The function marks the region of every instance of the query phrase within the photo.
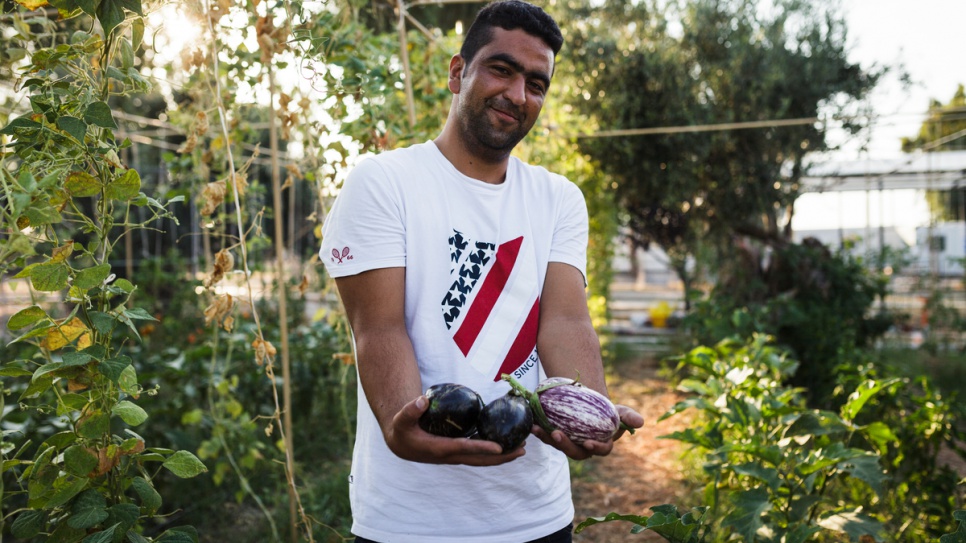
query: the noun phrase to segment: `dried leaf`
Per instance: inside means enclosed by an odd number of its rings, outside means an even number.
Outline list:
[[[197,111],[196,116],[194,130],[194,134],[201,136],[205,135],[208,131],[210,126],[206,112],[202,111]]]
[[[225,274],[230,272],[234,266],[234,258],[231,252],[226,249],[223,249],[215,255],[215,260],[213,270],[211,274],[204,282],[204,286],[208,288],[222,280]]]
[[[243,173],[239,172],[235,172],[233,176],[234,183],[235,187],[238,192],[239,196],[244,196],[246,192],[249,185],[247,179],[247,175]]]
[[[198,141],[196,133],[192,132],[193,133],[189,134],[187,139],[177,150],[178,154],[183,154],[190,153],[196,148]]]
[[[256,363],[261,366],[266,362],[271,363],[272,358],[274,358],[277,353],[276,349],[272,344],[272,343],[260,338],[256,338],[251,344],[255,351]]]
[[[49,4],[47,0],[15,0],[15,2],[23,6],[29,10],[34,10]]]
[[[223,203],[227,193],[227,186],[224,180],[207,184],[203,190],[201,195],[204,205],[200,212],[203,215],[210,215]]]
[[[233,319],[230,315],[234,305],[234,299],[229,293],[219,297],[210,305],[204,311],[206,327],[213,322],[219,324],[227,331],[231,331],[233,323]]]
[[[302,279],[300,283],[296,288],[299,291],[300,295],[304,295],[309,286],[309,282],[307,276],[303,275]]]

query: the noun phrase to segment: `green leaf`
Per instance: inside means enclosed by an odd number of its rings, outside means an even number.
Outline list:
[[[85,289],[90,289],[102,285],[109,275],[111,271],[111,265],[106,263],[85,269],[78,272],[73,282],[74,286]]]
[[[105,530],[90,535],[83,539],[83,543],[112,543],[114,538],[114,533],[118,525],[115,524]],[[105,2],[110,0],[104,0]]]
[[[96,16],[98,7],[101,0],[77,0],[77,5],[86,13],[91,16]]]
[[[19,400],[31,399],[36,398],[51,388],[53,381],[53,376],[48,375],[39,379],[33,380],[24,392],[20,396]]]
[[[110,431],[110,415],[100,412],[96,412],[78,422],[77,433],[82,437],[90,439],[96,439],[101,438]]]
[[[64,456],[65,466],[68,472],[79,477],[83,477],[95,470],[98,463],[98,458],[85,447],[80,445],[74,445],[64,451]]]
[[[847,472],[852,476],[867,483],[876,493],[878,496],[882,497],[885,491],[884,484],[888,477],[879,464],[879,457],[874,455],[866,455],[853,458],[841,463],[837,467],[841,470]]]
[[[842,407],[840,411],[842,418],[848,421],[854,420],[864,406],[872,397],[885,388],[890,386],[899,381],[898,377],[880,382],[868,380],[857,387],[855,391],[850,394],[848,400]]]
[[[575,528],[574,533],[578,534],[586,528],[597,524],[618,521],[623,521],[630,522],[639,526],[646,526],[649,517],[645,516],[626,514],[620,514],[613,512],[603,517],[591,517],[578,524]]]
[[[42,319],[50,319],[44,309],[36,305],[34,305],[23,309],[11,316],[6,325],[9,330],[14,331],[22,329],[35,324]]]
[[[86,530],[79,530],[71,527],[66,523],[61,523],[47,539],[45,543],[80,543],[81,541],[87,534]]]
[[[170,529],[165,532],[155,540],[158,543],[198,543],[198,533],[196,529],[190,526],[183,526]]]
[[[110,106],[104,102],[95,102],[89,105],[84,115],[84,119],[87,123],[104,128],[116,129],[117,125],[113,118]],[[114,4],[117,0],[104,0],[103,4]],[[105,26],[105,33],[109,32]]]
[[[132,46],[130,42],[127,38],[121,38],[119,41],[119,50],[122,68],[127,69],[133,66],[134,60],[134,54]]]
[[[104,335],[110,335],[114,328],[116,322],[116,318],[110,314],[98,311],[93,311],[88,314],[91,323],[98,332]]]
[[[93,356],[85,350],[86,351],[76,351],[65,353],[62,357],[63,365],[66,367],[82,366],[87,364],[94,360]]]
[[[894,443],[898,442],[898,438],[888,425],[880,421],[876,421],[864,427],[863,430],[870,440],[874,442],[882,450],[890,443]]]
[[[191,478],[208,471],[206,467],[194,454],[184,450],[176,452],[163,462],[163,466],[180,478]]]
[[[107,524],[114,524],[119,532],[124,533],[135,526],[140,515],[140,511],[137,505],[130,503],[121,503],[111,506],[108,510],[108,517]]]
[[[149,515],[157,511],[162,506],[162,498],[150,482],[141,477],[135,477],[132,481],[131,485],[140,499],[142,507],[146,509]]]
[[[136,371],[133,365],[128,365],[122,372],[117,382],[120,389],[128,395],[135,396],[140,392],[138,388],[137,377]]]
[[[126,535],[128,543],[151,543],[150,541],[140,534],[134,531],[129,530]]]
[[[32,286],[39,291],[46,292],[53,292],[61,290],[67,287],[69,275],[69,269],[65,262],[58,262],[54,263],[47,263],[38,265],[31,270],[30,277]]]
[[[778,470],[763,466],[757,463],[746,463],[744,464],[736,465],[732,467],[733,471],[738,474],[754,478],[766,483],[771,490],[777,491],[781,484]]]
[[[37,204],[25,210],[23,215],[29,223],[28,226],[36,227],[49,224],[58,224],[62,222],[62,217],[59,211],[51,206]]]
[[[137,426],[143,423],[149,417],[144,409],[128,400],[124,400],[117,403],[112,410],[112,414],[121,418],[123,421],[131,426]]]
[[[845,533],[849,535],[850,539],[857,540],[862,536],[867,535],[879,539],[883,538],[883,527],[881,523],[870,517],[857,511],[833,514],[825,517],[819,520],[818,524],[826,529]]]
[[[142,308],[134,308],[130,309],[124,309],[123,314],[128,318],[134,320],[146,320],[158,322],[158,320],[144,309]]]
[[[87,478],[73,478],[68,476],[58,480],[58,484],[55,485],[57,489],[44,506],[45,509],[53,509],[62,506],[87,487],[89,482]]]
[[[123,372],[127,368],[132,364],[131,358],[127,356],[122,355],[117,357],[106,359],[100,362],[98,369],[101,374],[107,377],[113,382],[118,383]]]
[[[11,532],[13,536],[22,539],[28,539],[33,537],[39,533],[46,525],[47,515],[46,511],[36,510],[26,510],[19,514],[14,520],[11,526]]]
[[[954,511],[953,515],[954,519],[960,522],[960,524],[956,532],[940,536],[940,543],[966,543],[966,510]]]
[[[754,541],[756,532],[762,527],[762,514],[772,508],[767,490],[763,487],[759,487],[752,490],[733,492],[730,497],[735,507],[725,518],[721,525],[725,527],[732,527],[747,541]]]
[[[113,285],[121,289],[125,292],[129,294],[133,292],[136,288],[130,281],[126,279],[121,278],[114,281]]]
[[[58,127],[66,132],[81,143],[84,143],[88,124],[81,119],[70,116],[61,116],[57,118],[56,123]]]
[[[144,15],[142,8],[141,0],[120,0],[120,3],[123,8],[133,12],[140,16]]]
[[[851,429],[838,415],[827,411],[816,411],[802,413],[800,417],[791,424],[785,432],[784,437],[788,437],[808,435],[814,435],[812,436],[835,434],[847,432]]]
[[[124,201],[132,199],[138,196],[141,186],[140,176],[136,170],[130,169],[125,171],[122,175],[107,184],[105,192],[106,197],[111,199]]]
[[[18,117],[10,122],[0,130],[0,134],[14,136],[18,135],[16,131],[31,130],[36,130],[42,128],[41,124],[26,117]]]
[[[20,366],[14,365],[8,365],[0,369],[0,376],[5,377],[15,377],[13,378],[31,376],[34,374],[32,372]]]
[[[90,489],[80,494],[73,503],[71,509],[71,514],[67,521],[68,525],[77,529],[89,529],[99,524],[108,518],[108,513],[106,509],[106,498],[96,490]]]
[[[143,19],[137,18],[132,21],[132,47],[134,51],[137,51],[141,46],[143,39],[145,27]],[[136,13],[141,14],[140,12],[135,11]]]
[[[98,10],[97,17],[103,27],[105,36],[109,36],[117,26],[123,22],[125,17],[120,0],[102,0]]]
[[[73,171],[68,174],[64,184],[64,189],[73,197],[81,198],[94,196],[101,193],[102,185],[100,180],[87,172],[79,171]]]

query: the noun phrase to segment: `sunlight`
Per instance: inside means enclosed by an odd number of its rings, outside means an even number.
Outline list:
[[[203,30],[199,21],[186,11],[184,7],[176,4],[167,4],[146,17],[146,36],[152,40],[157,62],[162,65],[166,61],[170,62],[179,60],[184,49],[190,49],[199,44],[203,36]]]

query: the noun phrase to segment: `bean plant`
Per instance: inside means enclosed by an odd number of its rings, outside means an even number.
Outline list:
[[[30,53],[17,86],[26,91],[30,109],[0,129],[6,143],[0,158],[2,221],[6,239],[0,263],[3,272],[17,271],[13,278],[25,281],[32,294],[57,298],[54,303],[34,303],[17,311],[6,324],[16,343],[33,346],[32,354],[1,362],[4,396],[9,393],[21,410],[33,412],[50,434],[39,444],[25,439],[13,425],[3,425],[3,521],[11,520],[8,531],[21,540],[96,543],[128,541],[197,542],[197,532],[191,527],[174,527],[153,538],[144,535],[143,520],[160,513],[163,502],[152,481],[162,469],[184,478],[203,474],[205,467],[193,453],[146,442],[135,430],[150,417],[141,403],[159,391],[140,386],[128,346],[140,340],[139,326],[156,319],[137,304],[137,286],[114,270],[115,246],[130,232],[171,216],[169,209],[178,199],[163,202],[142,192],[139,172],[126,166],[122,156],[131,141],[118,141],[111,102],[118,96],[146,90],[147,84],[134,65],[144,31],[141,0],[58,0],[53,3],[66,26],[77,29],[64,41],[60,32],[37,36],[32,29],[51,22],[33,12],[9,13],[18,39]]]

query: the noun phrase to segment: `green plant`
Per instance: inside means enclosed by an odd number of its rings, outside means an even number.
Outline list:
[[[167,204],[143,194],[139,172],[124,165],[119,155],[131,142],[115,138],[116,125],[109,102],[112,96],[144,90],[148,85],[132,65],[144,30],[140,0],[103,0],[99,3],[62,0],[56,6],[67,21],[96,20],[103,34],[76,29],[72,34],[53,33],[48,45],[32,33],[20,14],[13,14],[18,39],[33,53],[23,71],[31,112],[11,120],[0,132],[12,139],[0,160],[3,229],[11,239],[2,256],[3,269],[22,268],[14,277],[25,280],[34,292],[65,293],[62,303],[47,308],[35,303],[16,312],[7,322],[7,330],[20,335],[12,342],[30,346],[19,359],[3,361],[4,394],[17,392],[21,410],[30,410],[53,431],[40,443],[11,441],[19,432],[5,428],[3,452],[3,518],[14,517],[9,532],[23,540],[45,535],[47,541],[98,543],[152,540],[141,533],[143,519],[157,515],[163,503],[152,482],[162,468],[179,477],[194,477],[207,469],[190,451],[175,451],[147,441],[132,429],[148,420],[148,413],[137,401],[158,391],[143,389],[127,347],[140,339],[138,323],[157,320],[135,304],[137,287],[128,280],[115,277],[110,260],[115,246],[126,234],[169,215]],[[153,541],[197,541],[197,534],[192,527],[171,528]],[[146,220],[134,221],[132,209],[146,210]]]

